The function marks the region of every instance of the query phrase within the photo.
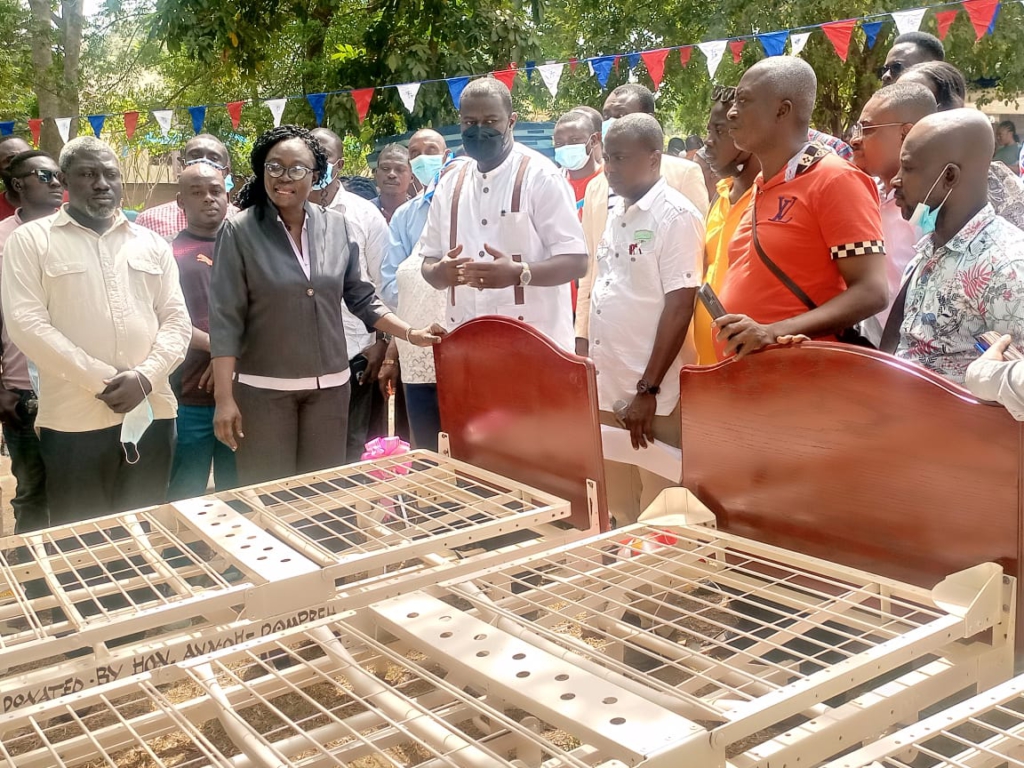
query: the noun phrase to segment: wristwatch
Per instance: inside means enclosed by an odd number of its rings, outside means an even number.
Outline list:
[[[651,386],[644,378],[638,381],[636,389],[638,395],[650,394],[655,396],[659,394],[661,387],[659,386]]]
[[[525,286],[529,285],[532,279],[532,274],[528,263],[524,262],[521,262],[522,269],[519,280],[519,286]]]

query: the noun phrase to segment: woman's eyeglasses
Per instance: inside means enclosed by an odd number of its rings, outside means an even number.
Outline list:
[[[265,172],[273,178],[280,178],[286,174],[289,180],[299,181],[306,177],[307,174],[312,173],[312,169],[299,165],[286,168],[280,164],[275,162],[269,162],[264,165]]]
[[[18,178],[26,178],[34,175],[42,185],[51,185],[57,176],[57,172],[46,169],[36,169],[29,172],[18,176]]]
[[[720,85],[714,85],[712,92],[712,100],[717,102],[728,103],[735,101],[736,87]]]

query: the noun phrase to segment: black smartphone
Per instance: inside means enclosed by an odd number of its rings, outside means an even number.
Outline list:
[[[727,314],[728,314],[714,291],[709,284],[705,283],[698,290],[698,297],[714,321]]]

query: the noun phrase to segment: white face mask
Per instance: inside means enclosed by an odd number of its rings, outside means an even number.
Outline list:
[[[122,423],[120,439],[126,460],[130,465],[136,464],[141,458],[138,449],[138,445],[142,437],[154,420],[153,410],[143,388],[144,398],[139,404],[125,415]],[[135,459],[130,459],[127,447],[130,443],[134,447]],[[136,375],[140,388],[142,388],[141,380]]]

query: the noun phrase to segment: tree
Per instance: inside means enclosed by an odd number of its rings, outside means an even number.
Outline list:
[[[39,118],[79,115],[79,90],[81,75],[81,59],[84,23],[81,0],[60,0],[58,7],[60,13],[55,13],[49,0],[29,0],[33,86],[38,102]],[[40,145],[52,153],[59,151],[61,141],[55,125],[50,121],[45,121]],[[77,130],[77,125],[72,121],[72,136]]]

